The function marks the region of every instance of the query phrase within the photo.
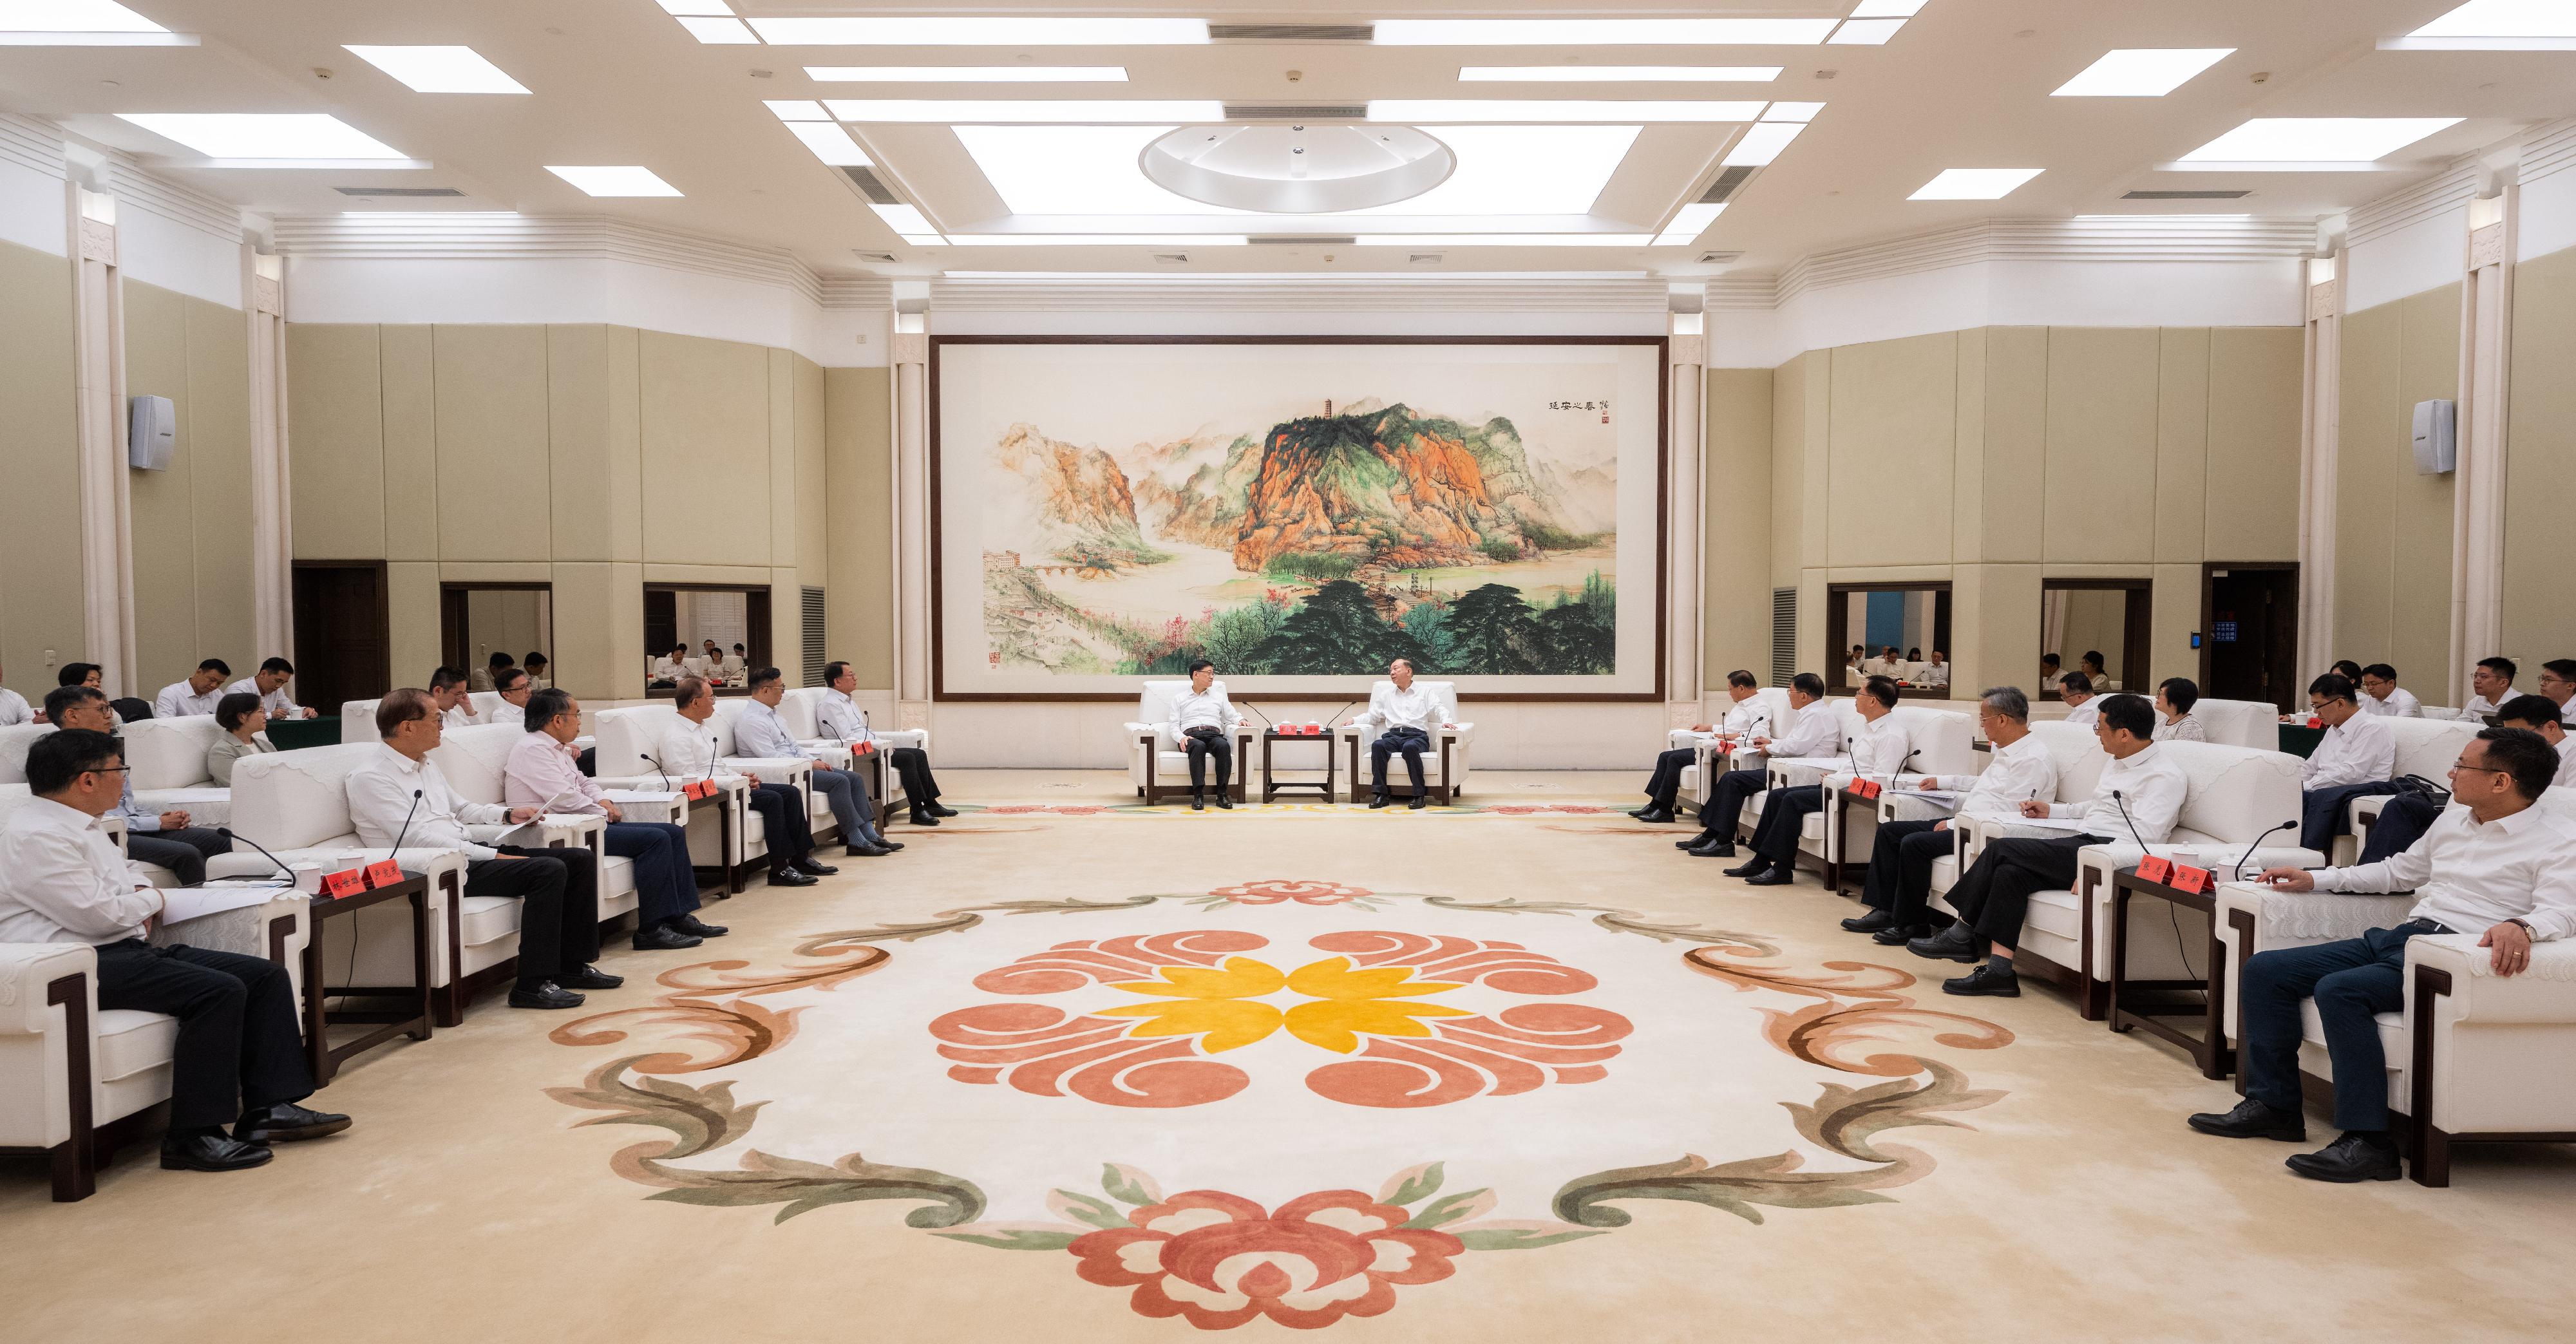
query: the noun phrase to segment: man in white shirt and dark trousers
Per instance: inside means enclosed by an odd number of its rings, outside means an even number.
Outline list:
[[[186,679],[163,688],[154,700],[153,717],[164,719],[212,714],[223,693],[220,687],[230,674],[229,667],[220,659],[208,658]]]
[[[2576,726],[2576,659],[2553,659],[2543,664],[2537,691],[2560,707],[2562,724]]]
[[[1437,699],[1427,690],[1414,687],[1415,669],[1409,659],[1395,658],[1389,668],[1390,682],[1374,688],[1369,709],[1352,722],[1355,728],[1378,730],[1371,746],[1373,796],[1369,808],[1376,809],[1390,805],[1386,774],[1390,755],[1402,754],[1413,791],[1408,807],[1417,811],[1428,805],[1422,756],[1431,744],[1430,734],[1438,711]]]
[[[259,696],[263,710],[273,720],[317,717],[314,709],[297,706],[284,689],[295,673],[292,664],[284,658],[272,657],[265,660],[253,676],[233,682],[224,688],[224,694],[246,693]]]
[[[825,666],[825,681],[829,692],[817,706],[818,727],[826,738],[849,744],[855,752],[861,745],[884,755],[887,766],[896,772],[909,805],[911,825],[938,826],[938,818],[957,816],[956,812],[939,804],[940,791],[924,751],[919,747],[885,745],[874,734],[866,711],[852,698],[858,682],[850,663],[834,661]]]
[[[177,945],[155,947],[145,940],[148,924],[163,912],[163,894],[136,875],[97,822],[122,795],[124,774],[120,745],[106,733],[68,727],[32,743],[24,767],[33,799],[19,808],[0,835],[0,942],[88,943],[95,948],[97,1008],[166,1014],[179,1019],[171,1064],[169,1127],[161,1143],[163,1168],[228,1172],[267,1163],[270,1142],[324,1137],[349,1128],[349,1117],[310,1110],[296,1104],[315,1091],[299,1029],[294,989],[287,968],[262,958]]]
[[[1233,736],[1244,717],[1232,707],[1225,691],[1214,686],[1214,664],[1202,657],[1189,664],[1190,689],[1175,700],[1165,729],[1186,750],[1191,782],[1191,809],[1203,812],[1208,761],[1213,757],[1218,808],[1232,809],[1229,785],[1234,753]]]
[[[2373,822],[2357,860],[2365,866],[2402,854],[2420,840],[2446,810],[2448,800],[2424,793],[2408,792],[2389,799]],[[2560,762],[2552,787],[2576,787],[2576,736],[2568,733],[2554,701],[2535,693],[2510,697],[2493,711],[2497,726],[2525,729],[2537,734],[2556,751]]]
[[[192,827],[192,816],[181,808],[157,813],[142,808],[134,799],[130,771],[121,771],[115,776],[122,792],[106,813],[123,819],[127,830],[126,852],[132,859],[169,869],[181,886],[198,886],[204,881],[206,859],[231,852],[231,840],[214,829]],[[116,720],[100,689],[82,684],[56,687],[43,701],[48,721],[60,729],[82,729],[112,734]]]
[[[609,856],[630,858],[637,890],[637,925],[631,945],[638,950],[675,950],[698,946],[704,938],[723,936],[730,930],[696,919],[701,900],[689,855],[686,827],[676,823],[630,821],[593,779],[579,772],[574,742],[580,732],[581,706],[568,692],[551,688],[533,693],[522,713],[527,732],[512,748],[505,764],[505,803],[536,808],[537,812],[604,816],[604,850]],[[524,669],[511,667],[504,672],[526,682]]]
[[[2395,736],[2383,718],[2366,714],[2359,709],[2355,684],[2338,673],[2326,673],[2315,679],[2308,688],[2312,713],[2327,726],[2324,735],[2302,765],[2302,822],[2300,846],[2322,852],[2328,851],[2335,836],[2347,833],[2347,803],[2354,797],[2402,791],[2394,779],[2397,750]]]
[[[1726,876],[1745,878],[1753,886],[1784,885],[1794,882],[1796,857],[1805,818],[1825,807],[1830,778],[1825,783],[1774,790],[1752,837],[1753,860],[1724,872]],[[1860,736],[1847,744],[1848,756],[1862,776],[1883,776],[1891,783],[1911,753],[1906,731],[1889,717],[1900,698],[1895,683],[1883,677],[1871,677],[1855,697],[1853,706],[1868,726]]]
[[[1682,772],[1697,761],[1697,746],[1670,748],[1658,754],[1646,791],[1649,805],[1628,814],[1636,820],[1658,824],[1677,820],[1676,807]],[[1756,697],[1758,683],[1749,671],[1738,669],[1727,674],[1727,694],[1734,705],[1719,724],[1695,724],[1691,731],[1703,739],[1719,731],[1739,735],[1751,729],[1757,714],[1765,713]]]
[[[1990,818],[2018,816],[2021,802],[2054,799],[2057,785],[2056,764],[2043,743],[2030,733],[2028,699],[2014,686],[1985,690],[1979,704],[1980,727],[1993,748],[1987,768],[1980,775],[1924,776],[1921,790],[1963,793],[1954,814]],[[1895,946],[1929,934],[1929,885],[1934,861],[1957,848],[1957,836],[1949,820],[1880,820],[1862,896],[1871,913],[1840,921],[1846,931],[1871,934],[1877,944]]]
[[[748,680],[752,700],[735,726],[736,745],[744,755],[754,758],[814,760],[811,777],[814,789],[825,796],[850,856],[883,857],[901,848],[888,842],[875,830],[876,811],[864,779],[855,772],[835,769],[817,760],[796,738],[774,708],[784,700],[785,688],[779,668],[765,667],[751,671]]]
[[[2420,703],[2416,696],[2397,685],[2397,672],[2388,663],[2373,663],[2362,668],[2359,683],[2361,694],[2358,703],[2364,713],[2376,716],[2418,718],[2422,716]]]
[[[1734,837],[1744,804],[1767,787],[1765,764],[1770,756],[1785,759],[1834,754],[1840,743],[1839,722],[1829,710],[1808,711],[1823,699],[1826,688],[1822,677],[1808,672],[1793,677],[1788,696],[1793,716],[1786,728],[1768,721],[1768,712],[1754,708],[1740,727],[1735,716],[1760,702],[1747,702],[1728,715],[1727,728],[1740,733],[1731,762],[1735,767],[1718,776],[1699,812],[1703,829],[1694,839],[1675,843],[1695,857],[1735,857]]]
[[[2156,714],[2144,697],[2124,694],[2103,697],[2095,732],[2112,761],[2105,767],[2092,800],[2068,804],[2026,799],[2017,804],[2023,817],[2072,819],[2083,823],[2080,833],[2050,838],[2003,837],[1989,841],[1947,895],[1960,920],[1932,937],[1908,941],[1907,950],[1928,958],[1982,963],[1969,975],[1944,982],[1944,992],[1963,995],[2018,996],[2018,983],[2012,961],[2031,893],[2069,887],[2076,878],[2079,852],[2087,846],[2133,839],[2150,846],[2167,840],[2188,793],[2188,781],[2165,747],[2153,741]]]
[[[507,1001],[518,1009],[569,1009],[585,1001],[579,990],[616,988],[624,982],[591,966],[600,948],[596,861],[588,849],[524,849],[475,841],[467,826],[519,826],[540,816],[539,808],[472,803],[458,798],[427,754],[438,746],[445,726],[427,691],[401,687],[380,700],[375,713],[382,751],[347,777],[344,788],[355,831],[365,846],[453,850],[467,857],[464,897],[514,897],[522,902],[515,986]]]
[[[811,887],[819,877],[837,874],[838,868],[814,860],[810,821],[804,791],[792,784],[770,784],[752,778],[746,791],[746,805],[762,817],[770,871],[767,879],[770,886]],[[715,711],[715,696],[702,677],[682,676],[673,691],[676,717],[663,729],[648,760],[673,789],[702,779],[728,783],[739,777],[719,768],[714,731],[707,726]]]
[[[2526,729],[2486,729],[2465,746],[2449,777],[2457,807],[2450,807],[2418,843],[2386,861],[2346,868],[2268,868],[2258,880],[2279,891],[2414,892],[2419,898],[2405,923],[2336,942],[2256,953],[2245,965],[2240,991],[2244,1100],[2229,1112],[2192,1115],[2187,1123],[2196,1131],[2224,1137],[2264,1137],[2293,1142],[2305,1140],[2301,1073],[2302,1001],[2314,999],[2332,1066],[2335,1123],[2344,1134],[2327,1148],[2286,1159],[2296,1175],[2333,1182],[2397,1179],[2402,1164],[2388,1126],[2386,1062],[2376,1015],[2403,1008],[2405,943],[2421,934],[2478,933],[2495,975],[2510,978],[2529,969],[2531,944],[2576,935],[2576,827],[2532,803],[2549,787],[2559,759],[2547,743]]]

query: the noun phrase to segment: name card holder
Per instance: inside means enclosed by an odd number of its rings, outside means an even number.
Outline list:
[[[2175,864],[2170,885],[2181,891],[2196,894],[2204,893],[2209,889],[2214,875],[2209,870],[2187,865]]]
[[[2149,855],[2141,859],[2137,867],[2138,876],[2145,880],[2160,883],[2169,883],[2173,875],[2175,865],[2169,860],[2161,857]]]
[[[322,893],[334,900],[359,894],[368,889],[364,868],[355,868],[323,875]]]
[[[713,797],[720,791],[720,787],[712,779],[696,781],[685,785],[682,791],[684,797],[693,800]]]
[[[390,858],[368,864],[363,871],[366,888],[370,890],[398,884],[404,880],[404,876],[397,862]]]
[[[1874,800],[1880,798],[1883,792],[1883,785],[1876,781],[1863,778],[1856,780],[1851,791],[1864,799]]]

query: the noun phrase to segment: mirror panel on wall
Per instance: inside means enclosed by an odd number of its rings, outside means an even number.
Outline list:
[[[1923,686],[1924,670],[1936,650],[1948,661],[1952,600],[1951,585],[1946,582],[1828,585],[1825,658],[1819,669],[1833,695],[1846,695],[1857,689],[1866,677],[1888,669],[1888,649],[1893,648],[1893,666],[1904,696],[1945,699],[1951,694],[1946,685]],[[1856,665],[1851,657],[1854,645],[1864,646],[1862,662]]]
[[[492,691],[492,673],[501,666],[527,666],[540,685],[552,685],[555,649],[551,586],[543,583],[441,583],[442,662],[469,672],[471,690]],[[503,655],[508,663],[493,661]]]
[[[686,645],[685,671],[717,683],[718,693],[742,693],[742,682],[750,669],[771,665],[772,600],[770,587],[685,584],[645,584],[644,593],[645,666],[642,670],[648,695],[669,696],[670,686],[654,685],[653,666],[675,646]]]
[[[2040,631],[2042,653],[2058,655],[2058,673],[2086,672],[2096,693],[2119,691],[2152,694],[2147,675],[2151,588],[2146,579],[2043,579]],[[2042,676],[2047,666],[2045,658],[2032,674],[2042,679],[2039,698],[2060,699],[2057,682]]]

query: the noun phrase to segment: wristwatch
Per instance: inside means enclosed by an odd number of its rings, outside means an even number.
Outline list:
[[[2528,938],[2534,936],[2534,931],[2525,919],[2518,917],[2508,918],[2507,922],[2522,928]]]

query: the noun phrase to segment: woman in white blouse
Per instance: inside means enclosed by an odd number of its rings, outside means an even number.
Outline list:
[[[2155,698],[2155,706],[2161,716],[2153,732],[2154,740],[2206,741],[2203,725],[2190,711],[2200,697],[2196,684],[2188,679],[2176,677],[2167,679],[2159,685]]]

